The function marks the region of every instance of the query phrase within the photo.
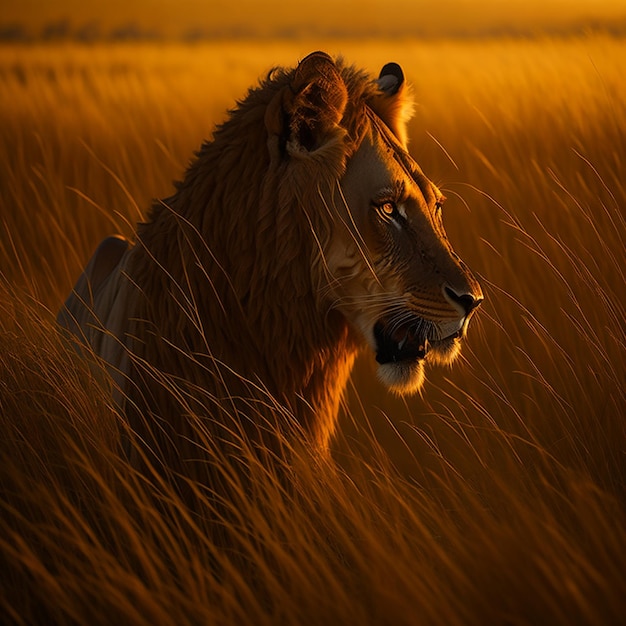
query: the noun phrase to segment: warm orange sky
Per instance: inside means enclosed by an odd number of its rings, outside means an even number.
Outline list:
[[[497,0],[190,0],[0,0],[0,25],[19,23],[32,34],[39,34],[45,26],[66,18],[74,29],[89,23],[104,32],[134,22],[141,30],[176,36],[195,30],[211,34],[304,35],[310,30],[312,34],[395,35],[476,35],[493,32],[535,32],[546,29],[561,30],[572,25],[626,23],[626,0]]]

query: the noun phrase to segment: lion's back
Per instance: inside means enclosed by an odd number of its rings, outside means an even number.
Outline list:
[[[81,348],[88,347],[105,362],[116,385],[116,394],[123,389],[128,357],[125,343],[128,332],[128,320],[130,316],[131,289],[125,270],[131,248],[129,241],[118,235],[104,239],[94,253],[70,294],[58,313],[57,322]]]

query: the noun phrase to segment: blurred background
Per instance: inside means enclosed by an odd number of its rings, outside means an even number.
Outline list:
[[[148,39],[182,39],[190,41],[215,38],[259,37],[263,38],[330,37],[478,37],[502,35],[527,36],[540,33],[559,34],[576,34],[593,29],[622,34],[626,29],[626,5],[623,0],[510,0],[506,2],[494,0],[305,0],[296,3],[279,0],[133,0],[95,0],[88,2],[77,0],[1,0],[0,35],[4,40],[75,39],[86,41]]]

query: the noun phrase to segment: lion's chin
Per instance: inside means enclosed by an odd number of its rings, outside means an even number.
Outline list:
[[[442,340],[431,342],[427,357],[428,362],[437,365],[449,365],[459,356],[461,349],[461,338],[455,335]]]
[[[443,340],[426,344],[426,354],[421,358],[410,359],[379,363],[377,373],[379,380],[391,391],[400,395],[410,395],[421,391],[425,378],[425,363],[437,365],[450,365],[460,353],[461,347],[461,339],[455,336]]]
[[[400,395],[408,395],[417,393],[422,387],[425,378],[423,360],[417,360],[413,361],[408,360],[404,361],[383,363],[378,366],[377,372],[379,380],[391,391]]]

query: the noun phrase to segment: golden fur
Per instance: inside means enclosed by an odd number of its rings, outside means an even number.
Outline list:
[[[117,261],[118,245],[106,246],[90,265],[59,319],[77,335],[77,327],[109,365],[133,429],[156,458],[165,458],[187,472],[191,460],[201,457],[199,447],[221,445],[226,454],[238,452],[227,445],[241,433],[270,455],[285,441],[325,449],[334,430],[340,399],[357,352],[369,344],[379,360],[381,379],[398,392],[414,391],[421,383],[425,361],[449,361],[456,353],[471,312],[483,297],[475,280],[450,247],[439,218],[441,195],[406,152],[406,111],[411,107],[401,71],[396,65],[375,81],[363,72],[315,52],[291,70],[278,69],[249,93],[201,149],[173,196],[154,204],[146,222],[138,226],[136,243],[125,252],[115,270],[89,288],[93,274]],[[110,306],[117,307],[112,324]]]

